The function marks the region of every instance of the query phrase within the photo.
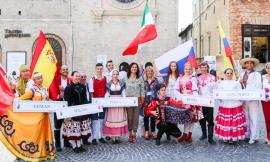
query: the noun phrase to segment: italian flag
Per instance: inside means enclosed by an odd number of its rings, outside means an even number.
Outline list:
[[[38,72],[42,74],[43,78],[43,85],[49,89],[49,96],[52,100],[56,100],[58,97],[59,90],[59,86],[57,82],[57,77],[61,76],[60,75],[60,68],[53,50],[50,44],[46,38],[43,32],[41,31],[39,36],[35,50],[33,55],[32,62],[30,68],[30,74],[32,75],[36,72]]]
[[[145,43],[155,39],[157,37],[157,33],[155,24],[151,13],[149,9],[147,1],[145,6],[144,13],[141,25],[141,28],[139,32],[122,54],[123,56],[128,55],[135,55],[138,51],[141,45]]]

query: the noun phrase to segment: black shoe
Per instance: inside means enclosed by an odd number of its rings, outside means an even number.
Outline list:
[[[62,151],[61,144],[60,134],[60,130],[56,130],[54,131],[55,143],[55,147],[57,152],[61,152]]]
[[[64,140],[64,147],[71,148],[72,148],[72,147],[68,140]]]
[[[111,137],[105,137],[106,140],[111,140]]]
[[[161,143],[160,139],[156,139],[156,144],[158,147]]]
[[[83,144],[88,146],[92,144],[89,142],[87,141],[89,140],[83,140]]]
[[[73,148],[73,151],[76,153],[80,153],[81,152],[79,148],[75,147],[77,148]]]
[[[108,143],[103,139],[105,138],[101,138],[100,137],[99,142],[104,143]]]
[[[212,139],[214,138],[209,138],[208,141],[210,144],[215,145],[217,143]]]
[[[200,140],[204,140],[208,137],[204,135],[203,135],[198,139]]]
[[[120,141],[122,140],[118,139],[116,141],[118,144],[122,142]]]
[[[114,140],[113,138],[112,143],[113,144],[117,144],[117,140]]]
[[[98,145],[97,140],[95,139],[93,139],[92,142],[93,145]]]
[[[62,150],[62,148],[60,147],[56,147],[56,151],[59,152],[63,151]]]
[[[86,149],[85,149],[81,146],[78,148],[80,152],[86,152]]]

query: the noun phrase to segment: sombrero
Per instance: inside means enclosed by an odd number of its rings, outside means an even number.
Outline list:
[[[259,65],[259,60],[255,58],[251,57],[246,57],[248,58],[244,58],[240,60],[241,67],[242,65],[244,67],[246,62],[250,61],[253,62],[254,62],[255,67],[258,63]]]

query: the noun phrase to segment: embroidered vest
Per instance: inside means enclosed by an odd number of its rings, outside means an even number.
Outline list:
[[[105,77],[101,80],[99,80],[94,77],[93,78],[93,84],[94,90],[93,97],[98,98],[104,97],[106,92],[106,86],[107,80],[106,82],[106,77]]]

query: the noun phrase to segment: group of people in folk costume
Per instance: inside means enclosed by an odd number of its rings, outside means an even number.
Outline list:
[[[138,97],[139,105],[136,107],[128,107],[106,108],[100,113],[74,117],[61,120],[54,113],[54,141],[48,113],[15,113],[10,110],[0,117],[0,119],[12,123],[13,127],[8,130],[17,130],[13,132],[5,134],[4,142],[9,148],[14,155],[25,160],[32,160],[37,161],[47,159],[54,159],[55,155],[55,151],[61,151],[61,127],[65,147],[71,147],[75,153],[78,153],[86,151],[83,145],[90,145],[89,139],[91,135],[93,145],[97,145],[99,142],[106,143],[110,140],[113,144],[117,144],[121,142],[120,137],[128,135],[128,142],[136,143],[140,110],[143,109],[144,119],[143,117],[144,128],[143,137],[147,140],[152,139],[156,140],[156,144],[160,146],[162,135],[165,133],[169,141],[173,135],[179,142],[192,142],[192,133],[194,124],[198,122],[200,124],[202,133],[200,140],[208,139],[209,144],[215,144],[214,137],[214,132],[217,139],[225,142],[232,143],[242,140],[248,140],[248,144],[253,144],[259,138],[258,129],[258,110],[262,102],[266,125],[267,135],[266,142],[270,147],[270,62],[265,65],[266,74],[262,75],[253,69],[260,62],[254,58],[246,58],[239,61],[245,70],[240,76],[238,80],[233,80],[233,69],[225,69],[224,73],[225,77],[224,80],[219,80],[213,75],[209,73],[209,65],[204,62],[200,64],[200,68],[201,74],[194,76],[193,68],[188,62],[184,66],[184,73],[180,75],[177,63],[172,61],[169,65],[169,69],[165,82],[157,78],[154,71],[153,64],[150,62],[146,63],[143,72],[136,62],[129,64],[124,62],[120,64],[119,70],[115,69],[112,61],[108,61],[106,65],[108,71],[103,73],[103,64],[97,63],[95,67],[95,74],[92,78],[88,79],[86,73],[75,71],[71,72],[71,77],[68,76],[68,67],[64,65],[61,68],[61,75],[58,80],[59,85],[59,101],[67,101],[69,106],[91,103],[92,98],[123,97]],[[225,90],[239,90],[243,89],[252,90],[264,90],[266,95],[266,100],[260,101],[218,100],[218,112],[214,121],[214,108],[201,106],[183,104],[181,100],[181,95],[185,94],[212,97],[214,89]],[[16,85],[15,92],[17,96],[16,100],[24,100],[28,99],[45,101],[49,99],[48,93],[48,89],[42,86],[42,73],[34,73],[32,79],[29,78],[29,68],[23,64],[20,68],[20,76]],[[178,124],[184,124],[183,134],[178,127]],[[5,126],[1,125],[3,130],[7,129]]]

